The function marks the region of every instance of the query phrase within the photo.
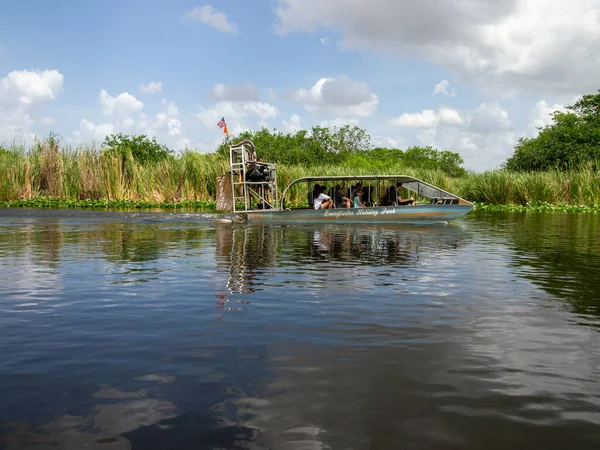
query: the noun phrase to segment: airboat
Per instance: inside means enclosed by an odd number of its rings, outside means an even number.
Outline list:
[[[466,214],[475,208],[472,203],[444,190],[418,179],[407,175],[379,175],[323,176],[305,177],[294,180],[279,194],[275,164],[263,162],[257,155],[254,144],[249,139],[230,146],[230,165],[229,172],[217,177],[217,210],[233,212],[248,222],[263,223],[425,223],[446,222]],[[335,207],[331,209],[316,209],[311,206],[311,194],[316,183],[325,188],[329,194],[333,193],[334,187],[339,186],[348,193],[353,186],[361,185],[368,199],[360,208]],[[416,201],[408,206],[385,200],[388,190],[400,185]],[[308,206],[298,208],[286,207],[286,199],[293,194],[307,200]]]

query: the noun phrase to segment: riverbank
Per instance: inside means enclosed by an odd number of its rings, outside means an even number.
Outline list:
[[[214,206],[217,176],[226,173],[228,166],[226,158],[217,154],[206,154],[190,151],[154,164],[141,164],[130,158],[105,154],[94,148],[58,148],[43,142],[28,151],[20,149],[0,150],[0,206],[132,208],[153,208],[170,209],[183,207],[208,209]],[[400,164],[382,166],[366,163],[360,167],[334,166],[277,165],[278,184],[280,192],[295,179],[312,176],[385,175],[402,174],[418,178],[487,208],[519,210],[597,211],[600,206],[600,176],[592,167],[564,172],[559,171],[519,173],[500,170],[468,174],[462,177],[452,177],[439,170],[425,170],[405,167]],[[306,198],[306,191],[297,185],[288,192],[287,204],[301,204]]]
[[[0,208],[67,208],[90,209],[121,209],[125,210],[138,209],[161,209],[165,210],[178,209],[193,209],[207,211],[216,211],[216,201],[192,201],[170,202],[156,202],[125,200],[64,200],[57,198],[40,197],[28,199],[9,201],[0,201]]]
[[[158,210],[187,210],[207,212],[216,212],[216,201],[196,201],[164,202],[160,203],[143,201],[125,200],[63,200],[56,198],[39,197],[29,199],[9,201],[0,201],[0,208],[27,208],[88,209],[123,210],[149,209]],[[596,213],[600,213],[600,206],[572,205],[553,205],[545,203],[533,203],[525,205],[495,205],[475,202],[475,211],[483,211],[532,212]],[[307,207],[300,203],[288,205],[292,208]]]

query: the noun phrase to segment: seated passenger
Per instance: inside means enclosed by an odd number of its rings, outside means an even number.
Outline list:
[[[357,188],[354,195],[354,207],[357,208],[365,208],[366,206],[362,203],[361,198],[362,192],[361,190]]]
[[[370,205],[374,204],[373,203],[372,198],[372,187],[370,186],[364,186],[362,189],[362,199],[363,203]]]
[[[331,186],[327,192],[327,196],[328,195],[333,198],[335,197],[335,190],[333,186],[332,187]]]
[[[314,199],[314,210],[321,209],[333,209],[333,201],[331,197],[325,194],[326,186],[321,186],[319,191],[319,195]]]
[[[415,202],[414,198],[411,196],[409,199],[405,200],[404,200],[400,197],[399,192],[402,187],[402,183],[397,183],[397,204],[400,205],[407,205],[414,204]]]
[[[388,200],[389,190],[390,189],[386,188],[382,196],[379,201],[380,201],[380,205],[385,206],[389,205],[388,204]]]
[[[340,185],[336,185],[335,188],[335,192],[334,196],[335,202],[335,207],[338,208],[351,208],[351,199],[349,198],[345,195],[344,194]]]
[[[393,185],[386,189],[386,201],[387,205],[392,206],[398,205],[397,204],[397,194],[396,189]]]
[[[314,207],[314,200],[319,194],[320,185],[319,184],[315,184],[314,189],[308,193],[308,203],[310,208],[313,209]]]

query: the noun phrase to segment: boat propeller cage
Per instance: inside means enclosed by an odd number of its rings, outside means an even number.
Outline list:
[[[251,141],[245,140],[230,146],[230,169],[233,212],[247,212],[268,209],[278,209],[279,199],[277,187],[276,164],[266,163],[257,158],[255,146]]]

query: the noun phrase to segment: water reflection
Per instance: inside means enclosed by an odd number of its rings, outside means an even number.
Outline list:
[[[479,233],[488,241],[490,235],[505,239],[507,244],[513,251],[511,255],[512,264],[519,276],[531,281],[553,297],[565,302],[571,312],[587,315],[592,314],[600,318],[600,300],[598,283],[600,271],[600,222],[596,215],[576,214],[496,214],[476,214],[473,221],[479,229]]]
[[[448,226],[250,226],[202,221],[193,216],[163,215],[124,218],[96,213],[20,218],[0,221],[0,269],[6,278],[0,285],[0,349],[0,448],[263,449],[413,449],[597,448],[600,443],[599,336],[595,328],[573,325],[591,322],[590,314],[597,314],[593,280],[600,274],[597,225],[576,219],[476,215]]]
[[[217,267],[224,269],[228,272],[226,288],[229,292],[242,294],[255,292],[257,283],[255,281],[260,271],[276,266],[278,253],[281,249],[282,237],[281,229],[274,229],[267,227],[244,227],[221,224],[216,226],[215,233],[216,245],[216,261]]]
[[[326,225],[301,227],[251,226],[238,226],[218,225],[216,229],[216,244],[217,266],[228,271],[227,290],[232,293],[245,294],[265,289],[264,274],[269,274],[268,270],[277,267],[296,267],[304,264],[315,266],[328,277],[333,277],[334,273],[358,267],[367,270],[386,265],[392,271],[404,267],[416,267],[421,262],[432,258],[449,259],[453,253],[466,243],[467,233],[459,227],[446,226],[414,227],[397,225],[361,226]]]
[[[54,417],[51,421],[35,427],[25,423],[0,423],[0,432],[7,435],[0,440],[6,450],[14,450],[27,448],[44,449],[58,448],[63,449],[77,449],[81,448],[122,450],[131,449],[131,442],[122,435],[148,425],[158,423],[168,418],[175,417],[175,406],[170,402],[149,397],[148,390],[125,392],[105,384],[91,396],[104,401],[93,406],[89,414],[81,416],[76,416],[67,414]]]

